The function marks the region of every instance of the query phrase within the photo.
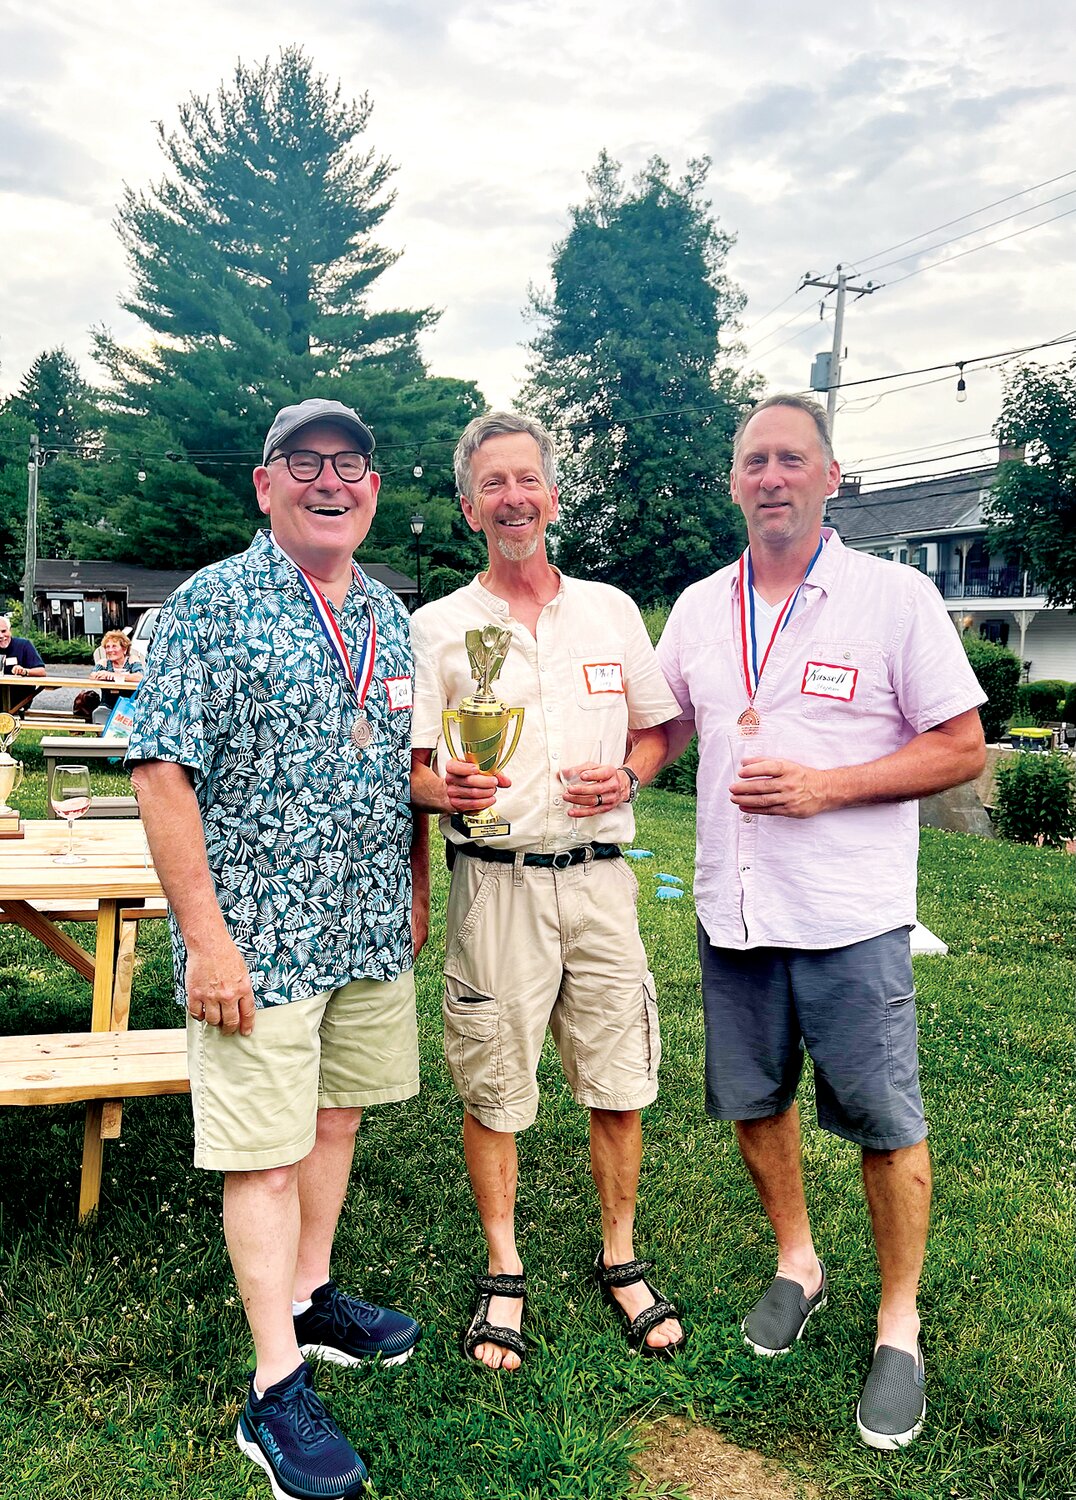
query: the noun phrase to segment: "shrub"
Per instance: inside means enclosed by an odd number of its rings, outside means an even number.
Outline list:
[[[1063,701],[1069,684],[1059,680],[1044,680],[1020,684],[1017,690],[1015,712],[1021,717],[1021,722],[1041,725],[1061,719]]]
[[[76,637],[70,640],[66,640],[51,634],[44,634],[31,629],[18,632],[33,642],[45,664],[92,663],[95,644],[93,640],[85,636]]]
[[[1069,755],[1055,751],[1047,754],[1030,752],[1005,757],[998,765],[995,780],[996,789],[993,817],[998,830],[1005,838],[1028,844],[1040,842],[1051,847],[1062,847],[1066,839],[1076,836],[1076,761]]]
[[[652,643],[656,647],[671,611],[669,604],[651,607],[640,611]]]
[[[1021,668],[1018,658],[1006,648],[965,634],[962,638],[965,651],[980,686],[987,695],[987,702],[979,710],[987,742],[996,742],[1000,739],[1003,723],[1010,717],[1014,706]]]
[[[1076,724],[1076,683],[1072,683],[1066,693],[1063,706],[1063,720],[1069,724]]]
[[[696,796],[696,783],[699,759],[697,737],[693,736],[683,753],[676,762],[664,768],[655,779],[653,784],[656,788],[690,796]]]

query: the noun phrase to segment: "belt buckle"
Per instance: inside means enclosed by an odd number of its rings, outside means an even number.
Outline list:
[[[574,851],[572,850],[554,852],[551,857],[552,866],[556,871],[561,871],[571,867],[574,862]]]

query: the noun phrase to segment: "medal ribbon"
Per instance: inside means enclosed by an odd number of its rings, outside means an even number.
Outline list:
[[[823,548],[824,540],[822,535],[802,580],[786,599],[778,613],[771,635],[759,665],[755,623],[755,606],[753,584],[753,567],[749,548],[741,555],[738,566],[740,601],[739,599],[743,673],[748,702],[752,703],[776,638],[789,622],[799,595]],[[748,648],[748,610],[750,623],[750,655]]]
[[[352,561],[352,576],[363,592],[369,623],[369,630],[363,646],[358,669],[358,682],[348,647],[329,603],[315,582],[298,564],[294,564],[308,594],[317,621],[334,657],[357,695],[360,709],[363,705],[373,677],[376,649],[376,628],[374,616],[361,572]]]

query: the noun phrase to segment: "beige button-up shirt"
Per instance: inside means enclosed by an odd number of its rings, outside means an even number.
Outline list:
[[[492,690],[508,707],[524,707],[524,720],[516,752],[504,770],[513,785],[497,792],[496,809],[512,825],[510,834],[489,840],[492,847],[548,853],[589,842],[626,843],[634,837],[633,808],[626,803],[587,819],[568,818],[557,770],[591,760],[618,766],[625,760],[629,731],[654,727],[680,716],[680,710],[664,679],[638,609],[629,597],[609,585],[562,577],[559,592],[541,611],[535,636],[509,614],[509,605],[477,581],[417,611],[411,621],[416,674],[412,742],[416,749],[434,750],[434,766],[442,770],[450,756],[442,730],[442,712],[476,691],[465,644],[466,632],[492,623],[512,630],[512,646]],[[444,815],[439,825],[447,840],[464,841]]]

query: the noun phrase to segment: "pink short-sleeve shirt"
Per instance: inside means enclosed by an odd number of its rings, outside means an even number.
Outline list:
[[[686,720],[694,720],[699,739],[698,812],[695,894],[698,916],[713,945],[737,949],[772,946],[818,949],[844,946],[914,922],[918,841],[917,800],[845,808],[803,819],[745,814],[732,804],[728,790],[734,778],[727,736],[748,701],[742,671],[737,569],[734,564],[688,588],[674,606],[658,648],[658,660]],[[869,762],[897,750],[914,737],[986,701],[935,586],[917,570],[847,549],[827,527],[826,543],[786,628],[777,636],[754,700],[763,729],[779,756],[822,769]]]

